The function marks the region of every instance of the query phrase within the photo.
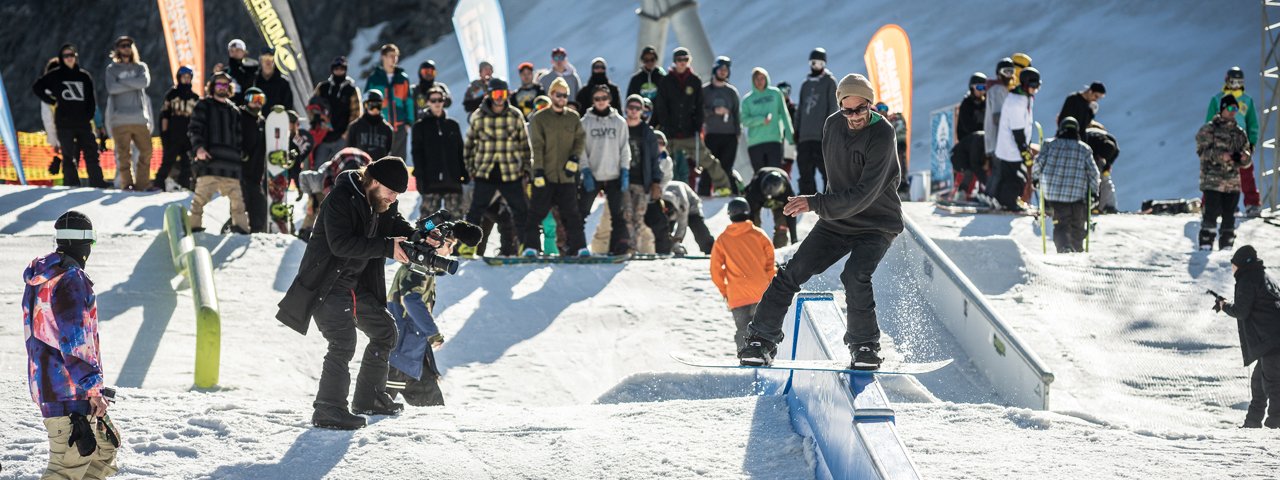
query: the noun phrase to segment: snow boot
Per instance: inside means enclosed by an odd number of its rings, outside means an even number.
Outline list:
[[[880,350],[880,344],[873,342],[860,344],[850,345],[850,351],[852,358],[852,362],[850,368],[854,370],[878,370],[884,360],[878,354]]]
[[[1199,233],[1199,250],[1211,251],[1213,248],[1213,244],[1216,236],[1214,231],[1205,229],[1201,229]]]
[[[371,404],[361,401],[353,401],[352,406],[352,413],[359,415],[395,415],[403,411],[404,405],[393,401],[392,397],[387,392],[377,392]]]
[[[1219,250],[1230,250],[1233,248],[1234,240],[1235,236],[1233,231],[1229,230],[1223,230],[1218,238],[1219,244]]]
[[[1258,420],[1246,418],[1244,422],[1239,428],[1245,429],[1256,428],[1262,428],[1262,422]]]
[[[1266,428],[1273,429],[1280,429],[1280,418],[1273,415],[1267,418],[1265,422],[1261,425]]]
[[[745,347],[737,353],[740,361],[740,365],[747,366],[767,366],[771,365],[777,352],[776,345],[772,342],[757,336],[753,335],[747,338]]]
[[[317,406],[313,414],[312,425],[319,428],[342,430],[355,430],[366,426],[366,421],[363,417],[349,413],[344,408],[327,405]]]
[[[1245,207],[1244,212],[1244,216],[1250,218],[1256,218],[1261,216],[1262,211],[1262,207],[1259,205],[1250,205]]]

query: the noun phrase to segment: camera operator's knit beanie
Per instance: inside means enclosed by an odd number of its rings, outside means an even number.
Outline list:
[[[1231,259],[1231,264],[1241,267],[1250,264],[1258,260],[1255,248],[1249,245],[1245,245],[1237,249]]]
[[[398,193],[406,193],[408,186],[408,171],[404,162],[400,157],[388,156],[369,164],[366,168],[366,174],[388,188]]]
[[[842,79],[838,85],[836,94],[838,102],[842,102],[844,98],[851,96],[855,96],[863,98],[870,102],[874,102],[874,90],[871,84],[867,78],[860,74],[848,74]]]

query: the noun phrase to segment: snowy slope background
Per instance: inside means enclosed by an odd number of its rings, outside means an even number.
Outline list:
[[[796,101],[807,69],[808,51],[820,45],[828,50],[828,66],[838,79],[848,73],[865,73],[863,54],[873,32],[888,22],[901,25],[911,38],[914,74],[913,155],[911,170],[928,170],[929,112],[961,101],[969,75],[977,70],[992,75],[997,59],[1020,51],[1030,54],[1045,80],[1038,96],[1035,117],[1051,136],[1056,129],[1053,122],[1065,96],[1096,80],[1109,87],[1097,117],[1118,137],[1122,152],[1114,171],[1121,210],[1135,210],[1144,199],[1198,196],[1198,165],[1194,150],[1194,134],[1203,122],[1209,98],[1220,90],[1226,69],[1239,64],[1247,72],[1247,91],[1261,104],[1259,70],[1258,3],[1249,0],[1136,2],[1092,0],[1061,2],[1017,0],[994,3],[971,0],[750,2],[700,0],[698,9],[715,53],[733,58],[732,81],[742,96],[750,91],[750,70],[758,65],[769,71],[773,82],[789,81]],[[549,68],[551,48],[563,46],[585,83],[591,59],[599,55],[609,62],[609,77],[623,88],[636,67],[637,2],[614,0],[584,3],[567,0],[503,2],[511,71],[518,62],[532,61],[537,68]],[[460,96],[468,83],[456,37],[450,33],[422,51],[404,52],[400,63],[413,71],[422,60],[434,59],[439,66],[438,77]],[[371,69],[377,59],[379,25],[362,31],[352,40],[351,65]],[[665,63],[678,40],[673,33],[662,50]],[[739,171],[749,178],[749,161],[740,153],[737,162]],[[465,118],[459,101],[449,113],[456,119]]]

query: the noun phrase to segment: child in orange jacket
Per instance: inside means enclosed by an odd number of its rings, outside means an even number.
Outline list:
[[[736,324],[735,341],[739,350],[743,349],[748,334],[747,328],[765,291],[776,272],[774,249],[770,238],[750,221],[749,205],[746,199],[739,197],[729,201],[728,210],[732,222],[717,239],[712,249],[710,262],[711,278],[726,301]]]

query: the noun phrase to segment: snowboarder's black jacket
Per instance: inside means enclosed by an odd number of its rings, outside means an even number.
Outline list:
[[[397,201],[383,214],[374,213],[361,187],[362,171],[347,171],[338,175],[333,188],[322,204],[296,276],[285,296],[278,304],[279,309],[276,318],[285,325],[305,335],[308,330],[314,308],[325,300],[344,271],[351,268],[362,269],[355,288],[371,293],[377,298],[387,298],[384,268],[385,258],[393,257],[394,249],[393,237],[409,237],[413,232],[413,227],[400,215]]]
[[[986,106],[985,100],[981,99],[971,93],[961,101],[956,120],[956,140],[961,141],[971,134],[978,131],[983,131]]]
[[[1234,303],[1224,304],[1223,312],[1237,319],[1241,346],[1245,366],[1264,356],[1280,354],[1280,290],[1272,280],[1267,277],[1262,260],[1256,260],[1239,268],[1235,274],[1236,281]]]
[[[94,117],[96,106],[93,81],[89,74],[78,65],[72,69],[63,65],[39,78],[33,86],[34,93],[44,103],[57,106],[54,116],[55,126],[62,128],[87,128]]]

